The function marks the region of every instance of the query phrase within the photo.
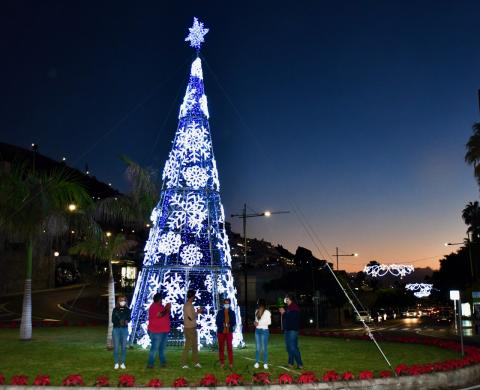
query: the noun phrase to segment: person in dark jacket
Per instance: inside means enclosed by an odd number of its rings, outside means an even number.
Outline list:
[[[295,296],[292,294],[287,294],[284,300],[287,308],[280,308],[279,310],[282,316],[282,322],[285,338],[286,347],[288,355],[288,366],[293,367],[295,361],[299,369],[303,369],[303,364],[300,351],[298,345],[298,335],[300,327],[300,309],[296,302]]]
[[[127,305],[127,298],[123,296],[118,297],[116,306],[113,310],[111,320],[113,324],[113,330],[112,334],[114,349],[114,369],[126,369],[125,363],[126,359],[126,352],[128,332],[128,324],[131,318],[131,312]]]
[[[233,335],[236,325],[236,320],[235,313],[230,307],[231,302],[229,298],[225,298],[223,302],[223,308],[218,311],[216,315],[216,319],[217,333],[219,349],[219,356],[220,364],[221,368],[224,368],[224,359],[225,361],[224,353],[225,343],[226,341],[229,362],[230,368],[233,368],[233,346],[232,348]]]

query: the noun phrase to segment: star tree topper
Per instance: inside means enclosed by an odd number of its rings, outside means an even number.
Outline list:
[[[204,41],[204,36],[208,33],[209,29],[205,28],[203,23],[198,21],[198,20],[195,16],[194,19],[193,24],[191,28],[189,28],[189,34],[185,39],[185,41],[190,41],[190,46],[194,48],[198,51],[200,50],[201,45]]]

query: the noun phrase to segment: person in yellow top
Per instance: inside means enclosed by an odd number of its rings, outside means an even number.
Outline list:
[[[188,354],[191,349],[192,353],[192,362],[196,368],[201,368],[201,364],[199,363],[198,352],[197,316],[203,310],[200,308],[195,309],[193,305],[196,293],[194,290],[187,290],[187,300],[183,307],[184,325],[184,332],[185,342],[182,357],[182,368],[189,368],[188,363],[187,365]]]

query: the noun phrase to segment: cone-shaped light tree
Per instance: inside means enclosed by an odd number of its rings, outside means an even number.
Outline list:
[[[148,324],[148,309],[156,292],[162,293],[165,301],[171,303],[172,329],[169,336],[170,343],[183,343],[183,306],[188,288],[197,290],[196,304],[205,309],[198,319],[199,344],[208,345],[216,342],[215,314],[223,298],[229,297],[238,323],[233,340],[235,346],[243,344],[240,313],[236,298],[231,269],[230,249],[225,228],[225,216],[219,193],[220,188],[217,169],[212,147],[207,100],[204,90],[202,64],[199,54],[200,46],[208,30],[194,17],[194,23],[186,40],[198,53],[191,66],[189,82],[179,112],[179,121],[172,148],[163,171],[163,184],[159,202],[151,214],[152,226],[146,246],[143,267],[139,275],[131,305],[133,318],[129,326],[129,340],[146,347],[150,344],[147,328]]]

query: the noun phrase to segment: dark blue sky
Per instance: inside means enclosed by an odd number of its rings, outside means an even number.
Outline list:
[[[1,54],[0,140],[20,145],[39,144],[41,152],[56,159],[66,155],[70,163],[82,169],[87,162],[92,172],[100,179],[125,189],[119,154],[125,154],[143,164],[162,170],[176,129],[178,109],[194,54],[184,39],[195,15],[210,29],[203,49],[205,84],[209,101],[210,121],[226,213],[238,212],[246,201],[254,210],[273,209],[302,210],[330,254],[339,246],[344,252],[358,251],[361,257],[344,260],[343,266],[353,270],[373,259],[386,262],[413,261],[419,266],[436,266],[438,257],[446,251],[442,242],[462,240],[465,229],[459,214],[466,202],[478,199],[478,191],[470,168],[463,163],[464,148],[473,122],[479,120],[476,92],[480,85],[480,48],[478,27],[479,1],[346,1],[342,2],[296,1],[227,2],[223,1],[118,2],[4,1],[0,23]],[[284,244],[292,250],[299,244],[315,249],[299,222],[298,213],[248,221],[250,234]]]

